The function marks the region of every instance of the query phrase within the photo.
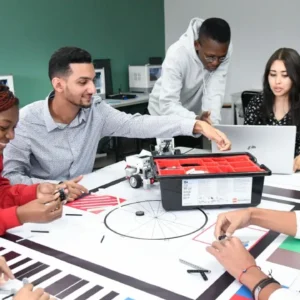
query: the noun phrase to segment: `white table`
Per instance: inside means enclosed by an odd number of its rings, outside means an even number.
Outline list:
[[[121,100],[105,99],[106,103],[110,104],[112,107],[117,108],[123,108],[136,105],[147,103],[149,102],[149,94],[145,93],[141,94],[137,94],[136,93],[137,97],[133,99],[123,100]],[[232,107],[231,103],[224,103],[221,112],[222,120],[222,124],[233,124],[232,112],[231,112],[233,108]]]
[[[137,97],[133,99],[123,100],[105,99],[105,102],[111,105],[112,107],[117,108],[129,106],[141,104],[146,103],[148,103],[149,99],[149,94],[144,94],[140,93],[142,94],[137,94],[136,93]]]
[[[147,240],[122,237],[111,230],[125,232],[129,235],[166,236],[187,233],[186,224],[191,224],[188,230],[193,231],[195,227],[203,225],[203,215],[200,211],[164,212],[160,203],[160,189],[157,183],[148,190],[141,189],[132,189],[127,181],[122,179],[125,175],[125,160],[112,165],[85,176],[81,183],[91,190],[100,186],[99,197],[110,196],[127,200],[123,205],[108,207],[104,212],[97,214],[65,206],[63,218],[49,224],[29,224],[10,230],[6,240],[0,238],[0,251],[0,255],[6,254],[13,257],[9,262],[11,266],[29,258],[33,260],[23,263],[14,269],[14,273],[30,266],[35,262],[40,262],[45,269],[35,274],[34,270],[26,276],[32,281],[36,280],[52,272],[59,272],[39,285],[45,288],[50,286],[50,290],[60,291],[60,296],[64,293],[70,293],[65,299],[74,299],[86,292],[96,292],[93,296],[80,299],[100,299],[106,295],[111,296],[103,299],[140,299],[144,300],[151,299],[184,300],[199,299],[230,299],[224,293],[217,297],[213,294],[218,292],[220,285],[213,285],[219,277],[226,282],[226,275],[223,270],[213,258],[206,253],[205,246],[199,239],[201,231],[175,239]],[[209,280],[205,281],[200,277],[186,273],[187,267],[178,260],[184,259],[207,268],[213,271],[208,276]],[[213,224],[217,216],[222,210],[208,210],[208,222],[205,226],[206,231],[211,233],[202,239],[212,239]],[[283,210],[290,210],[293,206],[289,204],[263,201],[261,207]],[[146,212],[146,218],[150,218],[151,211],[157,215],[159,222],[152,219],[140,219],[134,214],[137,208]],[[227,295],[232,294],[240,287],[235,283],[226,290]],[[273,194],[270,189],[267,198],[280,199],[285,201],[290,199]],[[277,177],[271,177],[267,183],[276,186]],[[299,174],[290,176],[296,185]],[[35,233],[30,230],[37,230],[48,231],[48,233]],[[70,290],[84,283],[86,279],[86,284],[72,292]],[[287,187],[281,179],[283,191],[289,191]],[[91,199],[85,203],[88,207],[95,200]],[[188,154],[199,153],[195,148]],[[66,216],[70,214],[83,214],[80,216]],[[140,224],[135,228],[129,228],[133,224]],[[261,235],[268,233],[263,231],[256,234]],[[77,276],[81,281],[75,283]],[[26,240],[17,242],[21,237]],[[79,199],[75,204],[81,203]],[[139,204],[135,202],[146,201]],[[61,285],[65,288],[63,293]],[[182,152],[187,149],[181,148]],[[300,184],[296,186],[300,189]],[[154,225],[149,226],[149,222]],[[16,257],[16,253],[21,255]]]

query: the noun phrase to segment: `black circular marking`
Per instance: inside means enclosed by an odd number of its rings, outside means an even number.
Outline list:
[[[134,214],[136,214],[136,216],[144,216],[145,212],[144,214],[144,211],[138,211]]]
[[[116,234],[117,234],[123,237],[126,237],[139,240],[167,240],[184,237],[188,236],[197,232],[205,227],[208,221],[208,217],[206,213],[201,209],[199,208],[194,209],[197,210],[204,216],[204,222],[196,229],[191,231],[191,232],[166,238],[149,238],[137,237],[124,234],[117,231],[111,228],[108,224],[108,219],[111,214],[121,208],[118,207],[108,212],[104,219],[104,225],[110,230]],[[140,203],[159,202],[161,202],[161,200],[144,200],[146,201],[141,201],[130,203],[129,203],[122,205],[122,208],[127,206],[134,205]],[[168,212],[172,213],[172,210]]]

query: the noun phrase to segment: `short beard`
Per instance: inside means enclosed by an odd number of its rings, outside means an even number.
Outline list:
[[[85,104],[80,104],[78,105],[79,107],[84,109],[85,108],[90,108],[92,104],[92,103],[88,104],[83,105]]]
[[[92,100],[90,104],[84,104],[80,102],[78,105],[77,103],[73,102],[71,93],[67,92],[69,91],[67,89],[66,98],[70,103],[71,103],[77,107],[85,109],[83,108],[90,108],[92,104]]]

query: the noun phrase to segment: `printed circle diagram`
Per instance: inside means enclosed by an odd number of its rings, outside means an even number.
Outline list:
[[[198,209],[179,211],[167,211],[163,208],[160,200],[147,200],[137,202],[124,204],[112,210],[105,216],[104,223],[107,228],[117,234],[126,237],[135,239],[150,240],[165,240],[178,238],[187,236],[201,230],[206,224],[208,219],[206,214],[203,210]]]

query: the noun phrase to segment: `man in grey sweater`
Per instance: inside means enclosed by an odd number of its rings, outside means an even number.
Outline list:
[[[92,170],[99,141],[104,136],[118,136],[134,138],[170,137],[180,135],[193,136],[197,137],[202,134],[217,143],[222,150],[229,150],[231,145],[225,135],[205,122],[176,116],[164,116],[132,115],[121,112],[108,105],[99,96],[94,96],[96,92],[94,83],[95,73],[91,55],[83,49],[72,47],[65,47],[56,51],[52,56],[49,62],[49,77],[53,86],[53,90],[45,100],[37,101],[21,109],[19,122],[15,132],[15,139],[8,144],[4,152],[4,167],[3,176],[7,177],[13,184],[21,183],[30,184],[46,181],[64,181],[68,187],[71,200],[75,199],[87,190],[77,183],[82,179],[82,174],[90,173]]]

